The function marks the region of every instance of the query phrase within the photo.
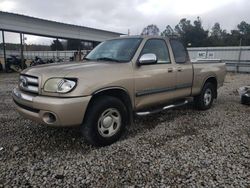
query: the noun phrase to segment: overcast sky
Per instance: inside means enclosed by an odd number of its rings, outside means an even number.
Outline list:
[[[227,29],[228,31],[235,28],[240,21],[244,20],[250,24],[250,0],[0,0],[0,10],[10,12],[22,14],[45,19],[91,27],[120,32],[127,33],[129,28],[131,34],[140,34],[142,30],[146,25],[155,24],[162,30],[169,24],[173,27],[178,23],[180,19],[184,17],[193,21],[197,16],[201,17],[204,28],[207,29],[211,28],[215,22],[219,22],[223,28]]]

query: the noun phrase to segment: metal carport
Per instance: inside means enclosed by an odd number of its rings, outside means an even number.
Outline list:
[[[57,38],[64,39],[78,39],[83,41],[100,42],[111,38],[118,37],[123,34],[121,33],[92,28],[88,27],[69,24],[37,18],[32,17],[28,16],[5,12],[0,11],[0,30],[2,31],[3,49],[4,59],[6,63],[5,42],[4,31],[8,31],[13,32],[20,33],[21,54],[21,58],[23,58],[22,34],[30,34],[40,36]]]

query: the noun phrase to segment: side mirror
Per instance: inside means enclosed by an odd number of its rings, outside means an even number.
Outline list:
[[[157,58],[155,54],[151,53],[146,53],[148,54],[144,54],[140,57],[139,61],[139,65],[146,65],[153,64],[157,63]]]

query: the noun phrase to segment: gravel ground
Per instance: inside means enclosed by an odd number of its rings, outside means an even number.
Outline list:
[[[59,128],[46,127],[24,119],[16,112],[10,95],[12,89],[17,84],[18,74],[1,74],[0,75],[0,187],[96,187],[197,187],[250,187],[250,107],[240,104],[236,89],[241,86],[249,84],[250,75],[245,74],[227,74],[225,85],[219,90],[218,99],[210,110],[203,112],[195,110],[192,105],[142,118],[137,118],[135,124],[129,128],[123,138],[118,142],[110,146],[101,148],[94,148],[84,142],[79,133],[79,129]]]

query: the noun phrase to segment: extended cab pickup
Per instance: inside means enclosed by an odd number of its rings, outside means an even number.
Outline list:
[[[204,61],[190,62],[187,52],[182,43],[175,39],[170,39],[161,37],[131,36],[108,40],[100,44],[88,54],[83,62],[62,63],[56,64],[43,65],[25,69],[20,75],[20,79],[18,87],[13,90],[13,99],[20,114],[28,118],[40,123],[52,126],[75,126],[80,125],[84,137],[90,144],[101,146],[110,144],[118,140],[128,124],[132,123],[134,115],[146,115],[174,107],[183,105],[189,102],[191,97],[198,109],[205,110],[210,108],[214,100],[217,96],[217,90],[223,83],[226,73],[225,64],[218,61],[214,61],[208,62]]]

